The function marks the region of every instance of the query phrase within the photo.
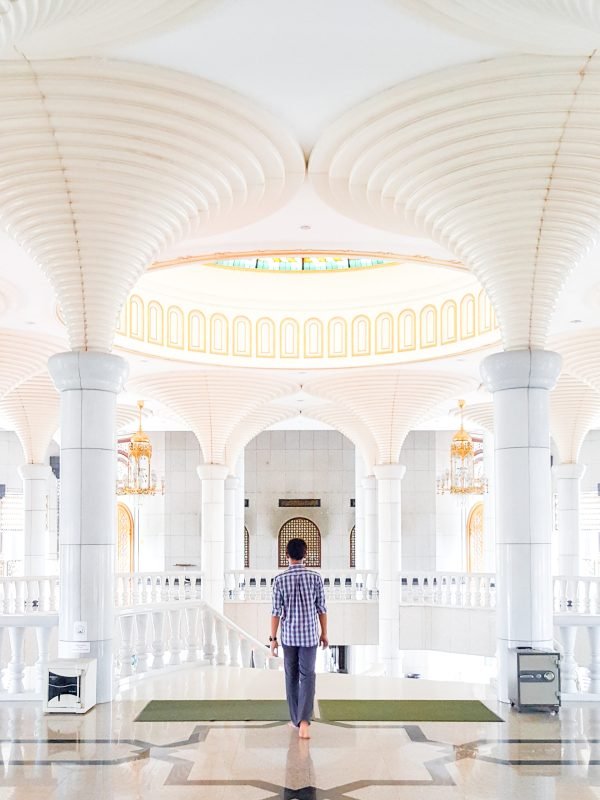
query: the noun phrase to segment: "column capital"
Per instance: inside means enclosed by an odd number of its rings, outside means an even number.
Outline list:
[[[204,464],[197,467],[197,474],[201,480],[221,480],[225,481],[229,473],[228,466],[217,464]]]
[[[22,480],[41,480],[48,479],[52,473],[51,467],[49,465],[28,463],[20,466],[18,469],[18,473]]]
[[[225,480],[225,490],[235,490],[239,487],[240,483],[240,479],[237,477],[232,475],[228,475]]]
[[[563,463],[552,466],[552,473],[556,479],[576,480],[581,479],[585,473],[586,469],[586,465],[577,463]]]
[[[69,351],[51,356],[48,362],[48,369],[58,391],[79,390],[98,390],[110,392],[117,394],[121,392],[128,374],[128,366],[126,361],[119,356],[113,354],[89,351]]]
[[[361,488],[368,490],[376,490],[376,478],[373,474],[365,477],[361,481]]]
[[[480,371],[486,388],[492,393],[508,389],[525,388],[535,388],[551,390],[555,385],[561,370],[562,360],[559,354],[551,351],[539,350],[510,350],[488,356],[481,363]]]
[[[406,471],[406,465],[395,463],[393,464],[387,464],[375,465],[374,470],[375,477],[379,480],[402,480]]]

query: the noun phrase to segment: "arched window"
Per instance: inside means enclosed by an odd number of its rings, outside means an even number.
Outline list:
[[[250,568],[250,552],[249,537],[249,533],[248,528],[244,525],[244,568]]]
[[[350,565],[349,563],[350,568],[356,568],[356,537],[355,526],[353,526],[350,532]]]
[[[279,532],[278,541],[279,567],[287,567],[288,563],[286,552],[287,545],[290,540],[294,538],[303,538],[307,545],[307,553],[305,561],[306,566],[311,567],[321,567],[321,535],[318,526],[307,518],[299,517],[291,519],[284,523]]]

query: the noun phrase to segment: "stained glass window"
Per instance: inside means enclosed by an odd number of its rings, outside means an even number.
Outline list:
[[[307,518],[297,517],[289,520],[281,527],[278,540],[278,549],[279,555],[278,564],[280,568],[288,566],[288,560],[286,552],[287,545],[290,540],[296,538],[301,538],[307,543],[307,553],[305,561],[306,566],[311,567],[321,567],[321,535],[318,526]]]

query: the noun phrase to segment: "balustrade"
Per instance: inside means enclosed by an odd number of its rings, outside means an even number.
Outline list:
[[[316,569],[323,579],[326,597],[328,601],[378,600],[377,572],[372,570],[358,570],[353,569],[339,570],[324,570]],[[275,577],[284,570],[266,570],[244,569],[225,572],[225,583],[224,596],[225,600],[240,601],[270,602],[271,598],[272,584]]]
[[[59,594],[58,576],[29,576],[27,577],[6,577],[0,578],[0,614],[24,614],[52,612],[58,610]]]
[[[413,605],[434,605],[453,606],[467,608],[484,608],[491,609],[495,607],[495,575],[490,573],[432,572],[401,572],[399,576],[401,587],[401,603]]]
[[[563,700],[585,700],[596,701],[600,700],[600,616],[594,615],[565,613],[555,615],[554,620],[555,626],[558,630],[561,654],[561,689]]]
[[[115,577],[115,604],[117,608],[125,608],[133,606],[172,601],[195,600],[201,600],[202,573],[198,571],[179,570],[175,571],[128,573],[118,573]]]
[[[18,614],[0,615],[0,674],[4,677],[0,681],[0,699],[34,699],[42,695],[44,677],[44,668],[50,657],[56,656],[56,634],[58,626],[58,614],[45,614],[38,611],[31,614]]]

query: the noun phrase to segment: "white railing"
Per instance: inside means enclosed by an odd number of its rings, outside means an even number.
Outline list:
[[[554,593],[555,611],[568,613],[589,614],[600,614],[600,577],[586,576],[556,576],[554,580]]]
[[[270,651],[265,644],[251,637],[235,624],[202,601],[186,600],[157,604],[145,608],[121,609],[117,611],[117,670],[120,678],[128,678],[133,675],[141,675],[168,666],[172,667],[184,663],[207,663],[232,666],[279,669],[282,662],[281,658],[271,656]]]
[[[403,572],[398,575],[401,587],[401,603],[413,605],[437,605],[470,608],[495,608],[495,575],[491,573],[429,572]]]
[[[198,571],[180,570],[131,573],[118,573],[115,577],[115,606],[119,608],[172,601],[201,600],[202,573]]]
[[[585,700],[596,701],[600,700],[600,616],[594,615],[564,613],[555,615],[554,623],[559,633],[560,648],[562,652],[561,661],[561,692],[563,700]]]
[[[45,666],[50,657],[55,657],[56,641],[56,633],[58,626],[58,614],[45,614],[39,611],[32,614],[12,614],[0,615],[0,699],[13,699],[17,696],[23,699],[34,699],[42,696]]]
[[[59,589],[57,576],[33,576],[31,577],[6,577],[0,578],[0,614],[46,613],[58,610]]]
[[[343,601],[360,600],[377,600],[378,596],[377,571],[356,569],[336,570],[325,570],[317,569],[324,582],[327,600],[339,600]],[[284,569],[272,570],[245,569],[226,571],[225,578],[224,600],[238,600],[268,602],[271,598],[272,583],[276,575],[280,574]]]

